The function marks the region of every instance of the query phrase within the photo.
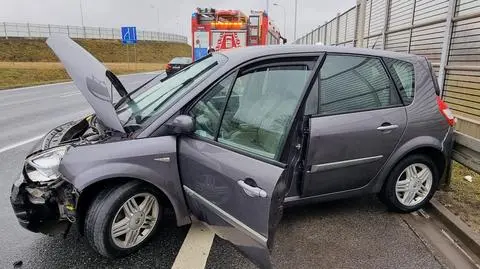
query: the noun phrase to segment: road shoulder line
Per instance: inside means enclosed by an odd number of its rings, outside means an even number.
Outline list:
[[[0,153],[2,153],[10,150],[23,145],[33,142],[42,138],[45,135],[41,135],[34,137],[18,142],[2,148],[0,148]]]
[[[17,88],[6,89],[0,90],[0,92],[4,92],[5,93],[9,92],[13,92],[31,89],[37,88],[41,88],[51,86],[55,86],[68,84],[72,84],[73,82],[74,81],[70,80],[69,81],[53,83],[36,85],[34,86],[21,87]],[[162,70],[159,70],[159,72],[155,71],[149,72],[145,72],[128,74],[118,75],[118,77],[126,77],[134,75],[151,75],[156,74],[160,72],[162,72]]]

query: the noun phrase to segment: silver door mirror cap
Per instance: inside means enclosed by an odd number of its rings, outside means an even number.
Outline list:
[[[195,122],[194,118],[188,115],[177,115],[168,125],[168,126],[173,133],[178,134],[186,134],[193,133],[195,130]]]

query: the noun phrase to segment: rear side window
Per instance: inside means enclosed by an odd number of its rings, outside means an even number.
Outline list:
[[[320,74],[319,114],[330,114],[347,113],[365,110],[371,110],[401,105],[400,99],[380,59],[371,57],[340,55],[328,55],[321,69]]]
[[[398,89],[403,100],[406,105],[407,105],[413,102],[415,92],[414,89],[415,85],[414,78],[414,66],[410,63],[399,60],[389,58],[385,58],[385,62],[387,66]]]

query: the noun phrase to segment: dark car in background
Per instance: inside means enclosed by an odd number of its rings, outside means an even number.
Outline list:
[[[181,70],[192,63],[192,59],[189,57],[174,57],[165,67],[165,73],[166,71],[167,75],[171,75]]]
[[[124,256],[142,247],[160,226],[164,207],[173,208],[178,226],[190,224],[192,216],[210,225],[220,237],[233,243],[248,257],[262,267],[271,267],[269,255],[275,230],[282,216],[282,207],[376,193],[390,209],[400,212],[416,211],[427,203],[449,171],[455,119],[448,107],[439,97],[439,89],[430,64],[425,57],[368,49],[295,45],[241,48],[208,55],[180,71],[172,78],[158,82],[144,91],[125,96],[116,105],[112,105],[111,90],[123,88],[121,82],[97,60],[76,43],[65,37],[51,37],[46,41],[61,61],[79,89],[95,111],[94,115],[60,126],[49,132],[27,157],[20,175],[12,187],[11,202],[16,216],[23,227],[34,232],[51,233],[58,227],[74,223],[97,252],[108,257]]]

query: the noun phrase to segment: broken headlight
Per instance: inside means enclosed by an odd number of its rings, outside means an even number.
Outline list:
[[[46,150],[28,157],[26,161],[26,172],[29,179],[34,182],[45,182],[54,180],[59,178],[60,174],[58,170],[60,162],[67,151],[69,147],[65,146],[61,146]]]

